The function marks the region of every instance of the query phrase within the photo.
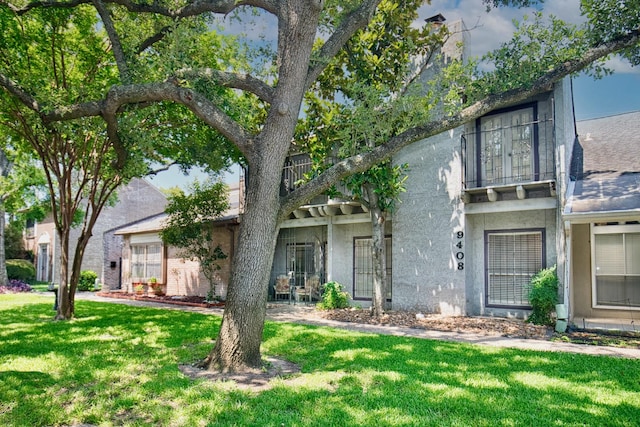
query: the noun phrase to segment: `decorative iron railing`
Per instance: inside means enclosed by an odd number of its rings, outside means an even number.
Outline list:
[[[555,138],[553,120],[549,118],[538,120],[511,126],[487,129],[481,129],[478,125],[473,132],[466,132],[461,136],[462,182],[463,189],[470,189],[530,182],[545,181],[555,179]]]

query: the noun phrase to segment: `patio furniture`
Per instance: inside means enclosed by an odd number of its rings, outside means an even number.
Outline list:
[[[305,283],[304,287],[295,287],[296,297],[297,300],[306,300],[310,302],[314,299],[319,300],[320,298],[320,278],[316,275],[312,275],[305,279]]]
[[[280,275],[276,278],[275,289],[275,300],[278,300],[279,296],[286,296],[287,301],[290,301],[291,295],[290,280],[287,275]]]

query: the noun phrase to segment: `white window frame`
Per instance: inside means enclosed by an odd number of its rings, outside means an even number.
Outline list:
[[[142,234],[138,235],[132,235],[130,242],[130,268],[129,268],[131,277],[135,280],[137,279],[145,281],[151,277],[155,277],[159,283],[164,283],[164,246],[161,240],[157,234]],[[149,246],[159,246],[159,255],[160,259],[159,270],[159,274],[155,274],[149,273],[147,266],[148,260],[148,250]],[[140,276],[134,275],[134,247],[144,247],[145,249],[143,265],[144,275]]]
[[[640,311],[640,306],[630,306],[616,305],[598,304],[597,297],[597,280],[596,239],[595,235],[627,234],[640,233],[640,224],[602,225],[591,224],[591,259],[592,293],[592,308],[597,308],[617,310],[627,311],[631,310]],[[626,274],[626,272],[620,276],[640,276],[640,274]],[[627,263],[625,255],[623,262]]]

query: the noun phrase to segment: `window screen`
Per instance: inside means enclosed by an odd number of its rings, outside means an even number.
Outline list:
[[[486,253],[487,305],[500,306],[520,306],[525,307],[529,306],[528,295],[528,285],[532,276],[542,269],[544,256],[543,252],[543,229],[534,231],[510,232],[487,232],[485,241],[486,245]]]
[[[640,232],[623,233],[594,234],[594,264],[596,305],[607,306],[640,307]],[[605,233],[609,230],[606,227],[598,227],[597,231]],[[621,227],[612,228],[610,230],[621,230]]]
[[[161,279],[162,275],[162,271],[161,267],[162,261],[161,251],[162,247],[160,244],[136,244],[131,247],[132,252],[131,277],[143,280],[151,277],[155,277]]]

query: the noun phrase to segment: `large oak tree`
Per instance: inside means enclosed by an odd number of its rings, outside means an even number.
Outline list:
[[[580,30],[563,25],[557,21],[545,30],[533,27],[517,42],[496,55],[496,71],[477,80],[459,73],[450,73],[447,78],[455,81],[449,104],[410,128],[391,133],[384,143],[340,161],[285,197],[279,197],[281,171],[294,135],[304,96],[358,30],[367,27],[382,0],[325,1],[321,0],[205,0],[194,2],[115,0],[81,0],[9,3],[2,1],[14,14],[23,15],[42,8],[70,10],[95,4],[113,49],[113,59],[118,65],[120,82],[104,89],[100,96],[79,94],[76,100],[42,99],[35,102],[21,82],[12,82],[0,73],[0,85],[49,123],[72,121],[80,118],[102,117],[108,134],[115,141],[125,138],[132,128],[121,127],[121,117],[128,109],[165,101],[180,104],[229,141],[242,153],[248,167],[246,202],[221,329],[215,346],[206,361],[208,367],[225,371],[257,368],[261,363],[260,346],[265,316],[269,276],[280,222],[296,208],[343,178],[366,170],[410,144],[461,125],[494,109],[518,102],[549,88],[556,81],[616,51],[623,51],[632,61],[638,58],[639,17],[637,1],[583,1],[590,23]],[[178,22],[205,16],[226,15],[245,8],[252,8],[277,20],[277,45],[266,72],[200,66],[191,68],[188,57],[181,58],[185,67],[159,79],[134,74],[128,66],[138,53],[153,49],[154,41],[164,38],[172,28],[149,27],[149,42],[142,51],[126,45],[127,40],[114,17],[134,17],[159,16]],[[232,107],[222,98],[193,84],[194,79],[205,83],[204,88],[229,88],[246,93],[253,105],[260,106],[252,121],[234,119]],[[526,0],[492,0],[491,5],[538,3]],[[463,90],[467,102],[454,98]],[[530,38],[537,33],[548,37]],[[217,56],[212,55],[209,60],[214,64]],[[617,13],[622,6],[626,13]]]

